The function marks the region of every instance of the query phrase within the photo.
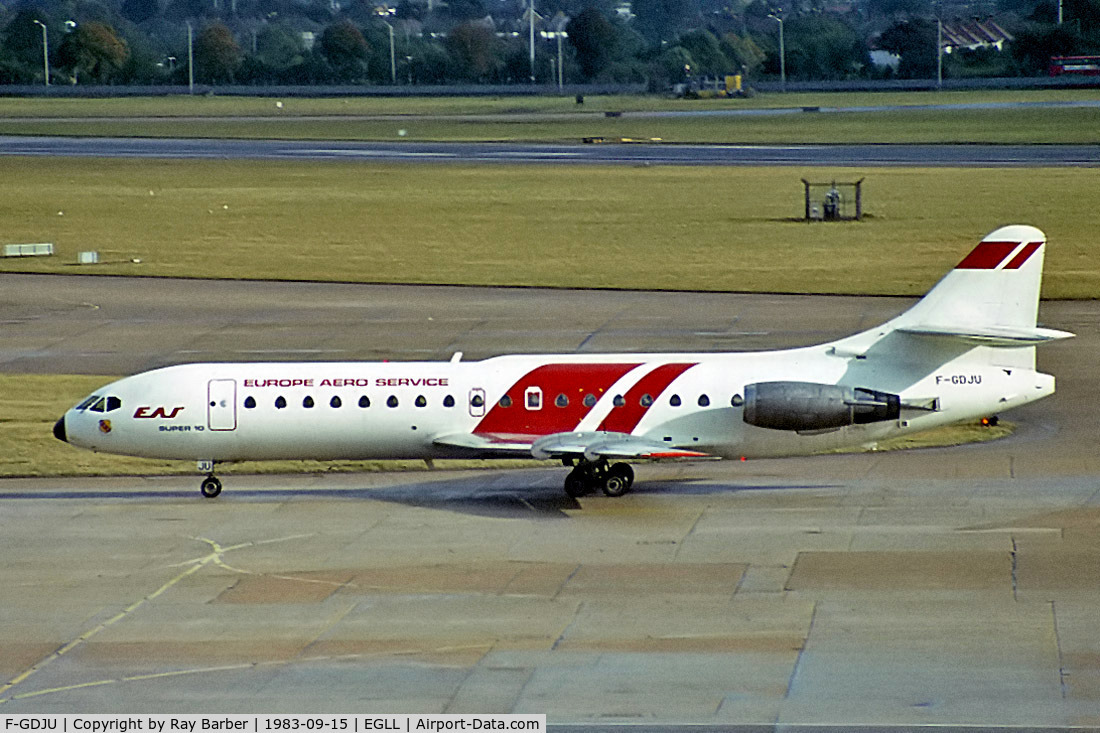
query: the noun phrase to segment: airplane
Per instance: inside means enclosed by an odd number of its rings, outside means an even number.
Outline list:
[[[504,355],[476,361],[405,362],[199,363],[170,366],[126,377],[103,387],[66,412],[54,427],[55,438],[93,451],[154,458],[196,460],[202,474],[201,495],[213,499],[223,488],[214,470],[216,463],[268,459],[381,459],[516,458],[557,459],[570,468],[563,489],[574,499],[599,489],[608,496],[621,496],[631,490],[635,476],[629,460],[782,457],[872,444],[885,438],[992,415],[1053,394],[1055,377],[1036,371],[1035,346],[1074,335],[1036,325],[1046,238],[1036,227],[1012,224],[990,233],[916,304],[883,325],[825,344],[777,351],[706,353]]]

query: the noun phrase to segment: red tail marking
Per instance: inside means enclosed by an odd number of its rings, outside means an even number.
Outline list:
[[[1009,270],[1013,270],[1018,269],[1042,246],[1042,242],[1033,242],[1028,244],[1006,265],[1004,269]]]
[[[648,393],[655,401],[674,380],[688,369],[696,365],[693,363],[673,363],[659,366],[641,379],[624,395],[625,405],[612,409],[597,430],[616,432],[631,433],[648,410],[648,406],[641,406],[641,397]]]
[[[1002,242],[987,241],[979,243],[954,269],[996,269],[1001,263],[1020,244],[1016,242]]]
[[[583,402],[589,393],[599,400],[616,381],[640,364],[635,363],[619,364],[560,363],[541,366],[524,375],[505,393],[511,400],[511,407],[502,407],[498,401],[476,427],[474,432],[479,434],[488,433],[502,435],[546,435],[555,433],[573,431],[593,408]],[[527,387],[539,387],[543,394],[543,403],[540,410],[527,410],[523,402]],[[565,395],[569,403],[561,408],[556,402],[559,395]]]

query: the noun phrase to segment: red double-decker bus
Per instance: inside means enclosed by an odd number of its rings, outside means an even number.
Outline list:
[[[1083,55],[1081,56],[1059,56],[1051,57],[1049,67],[1049,76],[1058,76],[1063,74],[1100,75],[1100,55]]]

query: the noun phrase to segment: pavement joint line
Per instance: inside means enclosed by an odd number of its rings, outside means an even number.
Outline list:
[[[1069,675],[1066,670],[1064,662],[1064,657],[1058,627],[1058,621],[1055,601],[1051,600],[1050,603],[1052,618],[1052,623],[1058,659],[1060,688],[1062,699],[1067,699],[1067,678]]]
[[[708,507],[704,507],[696,517],[691,526],[681,539],[677,546],[677,548],[673,555],[673,561],[678,561],[680,552],[687,540],[694,532],[700,521],[707,512]],[[744,578],[744,572],[741,577]]]
[[[783,698],[784,701],[789,700],[796,683],[797,675],[813,630],[820,601],[814,600],[810,619],[804,639],[792,668]],[[774,722],[775,726],[779,726],[781,710],[776,712],[776,718]]]
[[[177,584],[202,568],[212,563],[235,572],[242,572],[228,566],[221,560],[221,555],[232,550],[313,536],[313,533],[266,540],[245,542],[224,549],[216,542],[207,538],[197,537],[191,538],[209,544],[212,548],[212,552],[205,556],[172,566],[191,565],[186,569],[149,594],[131,604],[111,618],[86,631],[75,639],[70,640],[55,651],[16,676],[0,687],[0,696],[21,684],[53,662],[77,648],[101,632],[127,617],[147,603],[153,601]],[[0,705],[21,696],[0,697]]]

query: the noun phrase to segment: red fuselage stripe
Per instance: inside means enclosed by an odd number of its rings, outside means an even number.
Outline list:
[[[615,407],[602,422],[598,429],[604,431],[631,433],[637,426],[650,407],[642,404],[642,397],[648,393],[654,403],[673,381],[688,369],[696,365],[692,363],[673,363],[659,366],[637,382],[624,396],[625,404],[621,407]]]
[[[1028,244],[1006,265],[1004,269],[1009,270],[1019,269],[1041,246],[1043,242],[1033,242]]]
[[[614,383],[632,369],[638,367],[639,363],[601,364],[559,364],[541,366],[525,374],[505,393],[512,405],[505,407],[498,400],[473,431],[480,434],[543,435],[573,431]],[[527,391],[532,388],[541,389],[541,404],[539,409],[528,409],[526,402]]]
[[[1020,244],[1016,242],[1002,242],[989,241],[979,243],[954,269],[996,269],[1000,263]]]

